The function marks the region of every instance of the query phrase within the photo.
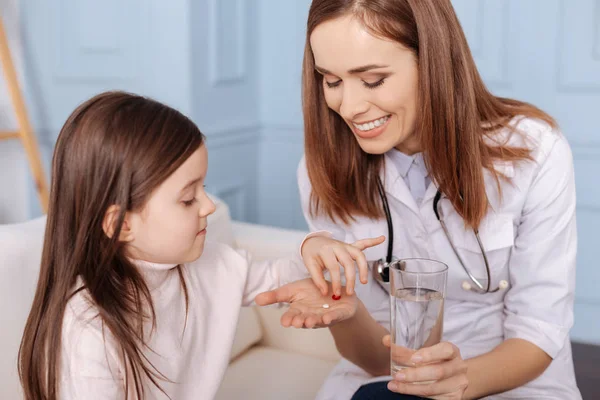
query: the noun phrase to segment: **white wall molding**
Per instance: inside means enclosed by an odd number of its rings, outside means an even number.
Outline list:
[[[511,63],[509,50],[510,40],[510,13],[511,1],[485,0],[453,0],[454,7],[459,17],[468,40],[471,51],[480,72],[487,85],[499,89],[508,89],[512,87],[512,82],[510,74],[510,67]]]
[[[596,0],[594,12],[594,23],[595,33],[594,38],[593,55],[594,59],[600,61],[600,0]]]
[[[209,27],[209,60],[209,82],[214,87],[244,81],[247,75],[246,44],[247,17],[245,0],[209,0],[208,4],[210,17],[208,21]]]
[[[52,53],[54,59],[53,72],[55,79],[64,82],[96,82],[135,81],[138,77],[143,60],[140,53],[142,41],[147,31],[148,17],[147,2],[131,1],[105,0],[101,2],[83,2],[75,0],[60,0],[56,6],[52,8],[53,16],[52,33],[57,36],[53,39],[57,50]]]
[[[256,142],[260,140],[260,125],[256,123],[243,123],[241,124],[234,124],[227,126],[216,126],[204,128],[200,127],[200,130],[206,135],[208,148],[218,148],[252,142]]]
[[[304,144],[304,126],[300,124],[291,124],[287,125],[281,124],[261,124],[260,134],[261,140],[266,142],[283,143],[292,143],[302,145]]]
[[[557,53],[557,59],[558,90],[565,93],[600,93],[600,0],[578,0],[577,6],[572,5],[572,1],[561,0],[558,19],[559,39],[559,45]]]

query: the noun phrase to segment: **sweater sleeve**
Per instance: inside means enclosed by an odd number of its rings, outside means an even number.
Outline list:
[[[298,253],[292,254],[287,258],[283,258],[268,260],[255,261],[250,254],[244,251],[238,251],[248,265],[248,273],[242,303],[246,306],[254,304],[254,298],[261,292],[272,290],[289,283],[311,277]],[[300,242],[297,247],[300,248]]]

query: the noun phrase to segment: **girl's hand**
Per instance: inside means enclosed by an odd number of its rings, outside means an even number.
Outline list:
[[[256,304],[262,306],[278,303],[289,303],[291,307],[281,316],[281,322],[282,326],[287,327],[293,326],[297,328],[315,328],[326,327],[338,322],[351,318],[356,312],[358,305],[358,298],[354,295],[350,296],[344,295],[338,300],[333,300],[330,296],[322,295],[321,291],[314,284],[310,278],[290,283],[272,291],[260,293],[255,299]],[[327,308],[322,307],[327,304]]]
[[[310,273],[315,284],[321,291],[323,295],[327,295],[329,287],[324,277],[324,271],[328,270],[330,273],[334,295],[340,296],[342,291],[340,264],[344,267],[344,271],[346,279],[346,295],[353,295],[354,291],[356,271],[355,263],[358,268],[360,280],[363,284],[367,283],[369,272],[367,262],[363,252],[367,248],[381,244],[385,239],[384,235],[377,238],[363,239],[350,244],[326,237],[320,236],[314,236],[306,240],[302,246],[301,253],[305,264]]]
[[[406,349],[406,351],[395,351],[402,359],[397,361],[404,365],[410,365],[395,374],[392,381],[388,385],[388,389],[394,392],[441,400],[462,400],[468,385],[467,370],[467,364],[462,358],[459,350],[454,344],[447,342],[442,342],[433,346],[422,348],[417,351]],[[390,348],[390,336],[386,335],[383,339],[383,344]]]

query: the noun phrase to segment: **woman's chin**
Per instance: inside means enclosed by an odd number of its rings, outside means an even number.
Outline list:
[[[382,140],[367,140],[358,138],[358,143],[361,148],[364,152],[369,154],[378,155],[383,154],[394,148],[394,143]]]

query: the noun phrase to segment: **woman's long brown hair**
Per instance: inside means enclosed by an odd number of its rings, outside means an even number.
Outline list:
[[[27,321],[19,352],[19,372],[26,399],[55,399],[58,395],[62,322],[67,302],[77,292],[84,290],[98,312],[97,317],[114,337],[122,355],[126,370],[126,394],[131,384],[138,398],[144,398],[143,381],[147,379],[160,388],[158,381],[165,378],[142,353],[147,347],[143,326],[151,318],[154,329],[155,315],[150,292],[138,270],[126,257],[124,245],[118,240],[126,212],[142,209],[153,190],[178,168],[205,140],[194,123],[176,110],[147,98],[122,92],[108,92],[96,96],[79,106],[66,121],[58,137],[53,158],[51,192],[39,279],[31,311]],[[111,238],[106,235],[102,226],[105,213],[112,204],[119,207],[116,229]],[[178,268],[187,304],[187,291],[181,268]],[[84,287],[75,288],[79,277]]]
[[[383,156],[367,154],[359,146],[350,129],[342,118],[328,107],[324,99],[322,77],[316,70],[310,39],[313,30],[323,22],[346,15],[353,15],[376,36],[393,40],[412,50],[417,60],[419,74],[416,131],[420,138],[425,161],[431,177],[469,227],[477,228],[488,210],[488,198],[485,190],[483,168],[488,169],[498,182],[502,176],[493,169],[493,160],[517,161],[531,158],[528,148],[510,147],[504,142],[494,141],[494,134],[503,128],[513,129],[510,123],[514,116],[536,117],[553,127],[557,124],[549,115],[527,103],[494,96],[486,88],[477,70],[464,34],[450,0],[313,0],[309,11],[303,67],[303,105],[305,136],[305,158],[312,189],[310,214],[324,214],[333,220],[338,219],[347,224],[355,216],[382,217],[383,213],[378,195],[376,179],[383,165]]]

